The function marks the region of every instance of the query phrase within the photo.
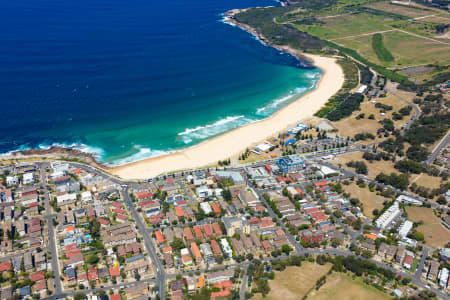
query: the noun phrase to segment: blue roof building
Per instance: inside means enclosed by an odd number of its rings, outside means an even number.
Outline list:
[[[25,286],[21,288],[19,288],[19,294],[21,298],[22,296],[22,298],[31,294],[31,290],[30,286]]]
[[[300,171],[304,166],[304,162],[302,158],[300,156],[296,155],[288,155],[290,156],[285,156],[281,158],[278,160],[278,164],[284,173],[294,173]]]
[[[138,254],[140,255],[136,255],[125,259],[125,263],[131,263],[137,261],[141,259],[144,259],[144,254]]]

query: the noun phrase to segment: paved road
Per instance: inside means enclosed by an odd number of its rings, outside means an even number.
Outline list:
[[[116,178],[102,172],[92,167],[76,163],[77,167],[81,167],[92,172],[100,173],[112,181],[122,186],[123,190],[121,191],[124,201],[127,205],[132,216],[136,223],[137,229],[143,237],[146,248],[156,268],[156,280],[150,279],[127,284],[120,284],[103,288],[92,289],[92,291],[113,289],[114,288],[120,288],[142,282],[154,282],[158,285],[160,298],[165,299],[166,278],[172,278],[176,274],[166,274],[162,264],[151,241],[149,233],[146,227],[139,216],[129,195],[129,189],[127,182],[123,182]],[[307,254],[313,255],[322,254],[337,255],[344,256],[353,255],[355,254],[347,250],[327,249],[307,249],[302,247],[289,232],[283,223],[268,205],[269,214],[279,220],[282,228],[285,230],[290,242],[294,245],[297,253],[294,255]],[[422,288],[431,290],[436,293],[439,297],[446,298],[445,294],[438,290],[433,288],[428,288],[420,279],[424,264],[425,259],[427,254],[424,253],[418,265],[418,269],[414,275],[395,269],[390,266],[380,262],[369,260],[377,265],[390,270],[401,276],[410,278],[414,284]],[[208,269],[209,271],[216,270],[238,266],[242,267],[247,266],[250,262],[242,262],[226,266],[220,266]],[[52,251],[52,260],[57,257],[55,240],[53,239],[49,239],[50,249],[54,247]],[[67,297],[68,293],[56,292],[54,296],[47,299],[54,299]],[[350,171],[345,171],[345,175],[350,175],[370,181],[370,179],[354,173]],[[275,258],[267,258],[262,260],[267,262],[285,257],[283,256]],[[46,218],[51,218],[54,216],[50,214],[51,209],[47,209],[47,214]],[[54,236],[53,227],[49,226],[49,235]],[[45,196],[46,208],[49,203],[48,195],[46,192]],[[323,164],[330,165],[335,169],[339,168],[326,162],[322,162]],[[191,272],[181,272],[182,276]],[[403,192],[396,189],[392,189],[397,192]],[[52,261],[53,266],[58,265],[57,261],[55,265]],[[59,266],[57,271],[59,275]],[[266,202],[263,197],[262,201]],[[380,186],[386,187],[384,184]],[[50,242],[51,240],[55,243]]]
[[[421,276],[424,268],[425,261],[428,255],[429,249],[428,247],[424,247],[422,253],[422,255],[419,262],[418,263],[414,276],[415,279],[420,281],[421,280]]]
[[[50,204],[50,199],[49,192],[47,188],[48,185],[46,168],[50,165],[47,163],[43,163],[39,165],[40,169],[40,182],[44,187],[44,191],[43,198],[45,205],[46,217],[48,232],[48,243],[49,249],[51,253],[51,259],[52,271],[54,276],[54,280],[55,294],[60,294],[62,291],[60,268],[57,249],[56,238],[54,230],[52,212],[52,208]]]
[[[159,295],[160,299],[165,299],[166,274],[164,267],[161,262],[158,256],[151,240],[150,235],[144,223],[143,223],[134,206],[134,204],[130,198],[128,188],[121,191],[123,200],[127,205],[132,217],[136,223],[138,231],[143,237],[145,246],[154,265],[157,277],[157,284],[159,288]]]
[[[268,202],[262,195],[265,191],[257,189],[256,191],[260,199],[265,205],[271,218],[275,218],[278,222],[279,223],[281,228],[284,230],[285,234],[289,241],[292,246],[294,246],[294,249],[296,253],[300,253],[303,251],[303,247],[296,241],[295,237],[291,234],[290,234],[289,230],[285,225],[284,221],[282,221],[279,217],[272,209]]]
[[[450,140],[450,131],[449,131],[435,148],[434,149],[427,160],[426,159],[426,164],[428,165],[432,164],[443,149],[449,144]]]
[[[244,277],[243,275],[240,291],[240,300],[245,300],[245,296],[247,291],[248,286],[248,282],[247,267],[244,267]]]

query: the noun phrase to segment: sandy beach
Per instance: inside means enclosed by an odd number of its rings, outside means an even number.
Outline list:
[[[312,117],[327,101],[331,97],[340,89],[344,82],[344,73],[334,58],[305,54],[300,54],[311,60],[313,65],[321,69],[323,74],[316,88],[280,110],[266,119],[246,125],[181,151],[171,154],[147,159],[111,168],[110,172],[125,179],[144,179],[175,171],[202,167],[215,164],[220,160],[226,159],[243,152],[246,148],[280,132],[301,121]],[[293,49],[283,49],[292,53]]]

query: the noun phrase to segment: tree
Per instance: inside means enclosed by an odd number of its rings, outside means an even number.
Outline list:
[[[406,154],[409,159],[421,162],[422,161],[426,160],[429,154],[428,150],[427,149],[423,147],[418,145],[413,145],[415,146],[411,146],[407,151]]]
[[[74,300],[82,300],[86,299],[86,295],[85,294],[80,292],[76,292],[73,297]]]
[[[87,255],[86,261],[87,263],[92,265],[96,264],[99,260],[99,257],[97,255],[93,254],[92,254],[88,256]]]
[[[446,198],[442,195],[440,195],[437,200],[437,203],[442,205],[446,205],[447,203],[447,202]]]
[[[171,247],[172,247],[174,251],[178,251],[185,247],[185,246],[182,240],[178,238],[175,237],[172,243],[171,242]]]
[[[283,253],[284,252],[287,256],[292,250],[292,249],[289,245],[285,244],[283,244],[281,249]]]

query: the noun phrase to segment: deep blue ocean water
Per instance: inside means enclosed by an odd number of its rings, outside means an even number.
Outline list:
[[[263,45],[249,34],[236,27],[221,22],[221,14],[230,9],[279,4],[268,0],[191,1],[97,0],[23,0],[3,2],[0,16],[0,98],[2,117],[0,123],[0,153],[23,148],[34,148],[52,145],[77,145],[85,151],[96,151],[101,161],[111,164],[118,164],[181,149],[242,125],[268,116],[299,95],[313,88],[320,76],[320,69],[303,68],[295,58]]]

